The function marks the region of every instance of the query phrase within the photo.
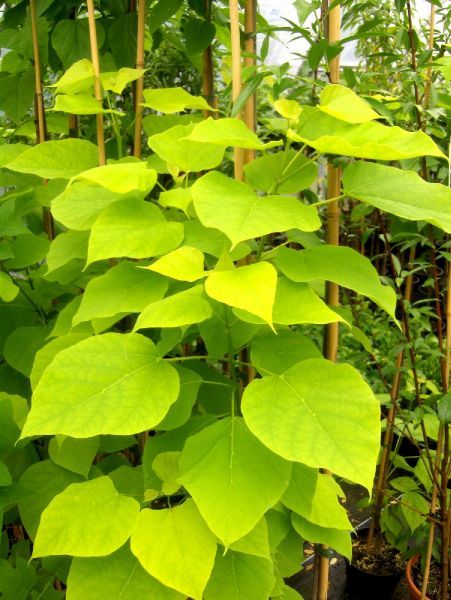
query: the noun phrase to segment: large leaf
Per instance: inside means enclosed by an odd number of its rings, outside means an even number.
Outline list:
[[[183,450],[179,465],[180,469],[180,481],[193,497],[199,510],[210,528],[226,547],[251,531],[259,521],[266,511],[277,503],[288,484],[292,465],[266,449],[261,442],[252,435],[240,417],[234,417],[220,421],[189,438]]]
[[[252,381],[244,392],[242,404],[243,415],[251,431],[269,448],[286,459],[301,462],[313,467],[323,467],[371,489],[379,445],[380,426],[379,419],[379,405],[372,391],[355,369],[348,364],[334,364],[323,359],[309,359],[297,363],[281,375],[275,375]]]
[[[297,152],[292,148],[285,152],[269,153],[255,159],[246,165],[244,169],[247,183],[256,189],[269,193],[276,191],[281,194],[288,194],[297,193],[307,188],[315,181],[317,174],[317,167],[301,153]]]
[[[204,595],[205,600],[267,600],[273,588],[275,579],[274,577],[272,561],[240,552],[228,551],[225,555],[218,549],[214,567]]]
[[[307,282],[322,279],[328,280],[367,296],[375,302],[390,315],[394,317],[396,305],[396,295],[393,289],[382,284],[376,270],[368,259],[356,251],[348,247],[327,245],[320,245],[299,251],[283,247],[277,250],[276,263],[279,269],[291,280],[297,282]]]
[[[281,374],[296,363],[309,358],[321,358],[322,354],[312,341],[308,337],[290,330],[258,336],[252,341],[251,348],[251,361],[255,368],[263,374]]]
[[[106,207],[120,199],[121,196],[105,188],[94,186],[80,182],[74,182],[52,201],[51,210],[55,219],[70,229],[81,230],[86,230],[90,229],[99,215]]]
[[[88,284],[83,295],[81,304],[73,320],[73,325],[96,318],[112,317],[116,315],[142,311],[150,302],[155,302],[163,297],[168,287],[167,280],[159,275],[140,268],[131,262],[123,262],[108,270],[105,274],[92,279]]]
[[[180,87],[173,88],[155,89],[148,89],[143,91],[144,99],[143,107],[144,106],[166,114],[170,114],[182,111],[186,109],[209,110],[215,110],[210,107],[204,98],[197,96],[193,96]]]
[[[135,330],[146,328],[159,327],[178,327],[201,322],[209,318],[212,313],[211,307],[207,300],[202,296],[203,292],[203,287],[199,285],[180,292],[176,293],[156,302],[149,304],[142,312],[138,318],[135,326]]]
[[[9,452],[14,449],[15,444],[20,435],[20,430],[26,417],[28,410],[28,405],[26,400],[20,396],[16,395],[12,395],[5,392],[0,392],[0,429],[2,433],[0,440],[0,453]]]
[[[33,557],[55,555],[90,556],[105,556],[121,547],[130,536],[135,528],[139,517],[139,503],[134,499],[118,493],[109,477],[104,476],[85,482],[71,484],[62,492],[53,498],[42,514],[33,549]]]
[[[218,301],[233,307],[240,308],[262,319],[272,327],[272,316],[277,284],[277,273],[273,266],[266,262],[260,262],[235,269],[212,272],[207,279],[205,285],[206,294]]]
[[[130,83],[139,79],[144,76],[145,70],[126,67],[124,67],[114,72],[103,72],[100,77],[103,89],[106,90],[112,91],[116,94],[122,94],[126,86]]]
[[[338,84],[326,86],[321,93],[319,109],[334,117],[350,123],[362,123],[381,118],[380,115],[372,109],[370,105],[349,88]]]
[[[47,141],[33,147],[31,147],[16,158],[7,164],[7,168],[11,170],[23,173],[32,174],[48,179],[61,178],[68,179],[76,175],[81,172],[94,167],[98,164],[97,146],[86,140],[74,139],[70,139]]]
[[[72,563],[67,584],[66,600],[98,600],[103,597],[113,600],[184,600],[185,596],[164,586],[143,569],[136,558],[130,551],[128,545],[124,545],[121,549],[106,557],[92,558],[75,558]]]
[[[283,196],[258,196],[248,185],[230,178],[218,172],[210,172],[195,182],[191,189],[195,209],[200,221],[204,226],[218,229],[227,235],[234,247],[241,241],[265,235],[272,232],[285,231],[289,229],[296,228],[306,231],[314,231],[320,227],[320,222],[316,208],[308,207],[296,198]]]
[[[188,134],[192,132],[194,125],[177,125],[161,133],[156,134],[148,138],[148,145],[161,159],[167,162],[170,167],[177,167],[180,171],[187,172],[195,172],[212,169],[218,166],[222,161],[224,153],[224,149],[213,144],[201,143],[187,139]]]
[[[58,56],[67,70],[73,63],[82,59],[91,57],[91,52],[89,34],[89,26],[88,19],[74,19],[72,20],[59,20],[54,29],[51,38],[52,44]],[[104,30],[97,19],[96,24],[97,41],[100,49],[105,39]]]
[[[129,192],[136,191],[142,192],[147,194],[155,185],[157,178],[157,173],[152,169],[148,169],[146,163],[142,162],[131,162],[101,166],[80,173],[71,181],[77,181],[79,180],[101,186],[113,192],[120,194],[125,194]]]
[[[4,350],[4,358],[12,367],[27,377],[29,377],[32,369],[34,358],[36,353],[44,344],[49,331],[44,326],[28,326],[26,327],[18,327],[9,335],[5,343]]]
[[[360,161],[348,166],[343,175],[343,190],[346,195],[408,220],[424,220],[444,230],[451,234],[451,188],[439,183],[428,183],[413,171],[407,171],[392,167]]]
[[[32,68],[24,72],[16,74],[12,74],[0,73],[0,104],[1,108],[12,121],[18,124],[31,107],[33,103],[34,94],[35,90],[34,85],[34,72]]]
[[[41,378],[33,396],[32,408],[22,433],[22,437],[51,434],[62,434],[82,438],[103,434],[127,435],[150,429],[160,422],[176,399],[179,391],[178,375],[173,367],[159,359],[157,350],[150,340],[137,334],[125,334],[110,333],[89,338],[60,352],[46,370]]]
[[[167,222],[160,209],[152,203],[144,201],[138,198],[130,197],[109,206],[101,213],[92,228],[89,244],[87,264],[103,259],[113,257],[119,257],[142,258],[163,255],[179,246],[183,238],[183,224],[174,222]]]
[[[326,114],[319,109],[308,107],[304,107],[299,120],[299,124],[296,132],[290,130],[288,134],[291,139],[307,144],[322,153],[336,154],[378,160],[398,160],[427,155],[443,157],[443,154],[433,141],[423,131],[410,132],[397,127],[388,127],[374,121],[355,124],[346,122]]]
[[[282,141],[272,141],[265,143],[261,142],[255,133],[250,130],[239,118],[232,118],[214,119],[210,117],[209,118],[195,125],[187,139],[198,142],[218,145],[225,148],[229,146],[259,150],[264,150],[276,146],[281,145]]]
[[[117,111],[113,111],[109,109],[104,109],[101,102],[89,94],[75,94],[73,95],[65,94],[56,95],[55,104],[52,110],[56,112],[60,112],[78,115],[94,115],[114,112],[117,114],[122,114]]]
[[[212,570],[215,557],[217,543],[215,537],[207,527],[193,501],[189,499],[182,504],[170,509],[160,510],[154,510],[144,509],[141,513],[140,519],[131,540],[131,548],[133,553],[148,572],[162,583],[196,600],[202,600],[202,595]]]

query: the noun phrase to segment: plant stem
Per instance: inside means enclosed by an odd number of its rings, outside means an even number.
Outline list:
[[[141,158],[142,136],[143,108],[141,105],[143,97],[144,79],[144,74],[136,81],[134,91],[135,89],[135,123],[134,136],[133,153],[136,158]],[[144,69],[144,47],[145,31],[146,9],[146,0],[139,0],[138,5],[137,41],[136,66],[137,69]]]
[[[100,70],[98,46],[95,20],[94,1],[92,0],[87,0],[87,5],[89,28],[91,55],[91,60],[93,65],[94,79],[94,93],[100,107],[102,107],[102,93],[100,79]],[[97,129],[97,135],[98,153],[99,165],[102,166],[106,164],[103,115],[101,112],[96,115]]]

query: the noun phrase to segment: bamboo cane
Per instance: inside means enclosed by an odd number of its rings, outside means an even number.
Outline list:
[[[434,37],[435,19],[436,9],[435,4],[431,3],[429,22],[428,50],[433,50],[434,41]],[[432,67],[433,66],[429,65],[426,74],[426,79],[423,103],[424,108],[427,109],[429,106],[431,84],[432,82]]]
[[[91,58],[93,66],[94,76],[94,91],[95,97],[98,101],[100,106],[102,105],[102,93],[100,79],[100,69],[98,47],[95,21],[94,2],[93,0],[87,0],[87,5],[89,28],[91,54]],[[96,114],[97,128],[98,158],[100,167],[101,166],[106,164],[104,133],[103,113]]]
[[[230,27],[231,39],[232,71],[232,101],[234,102],[238,97],[242,89],[241,70],[241,52],[240,35],[239,12],[239,5],[238,0],[229,0]],[[244,150],[240,148],[235,148],[234,159],[234,175],[237,180],[243,180]],[[237,117],[242,118],[241,112]]]
[[[318,567],[317,582],[317,600],[327,600],[329,581],[329,559],[325,554],[325,548],[323,545],[317,563]],[[339,245],[339,231],[340,213],[338,201],[328,204],[327,211],[327,243],[333,245]],[[336,42],[340,39],[341,17],[340,3],[328,10],[327,21],[327,36],[329,44]],[[331,323],[325,327],[324,354],[326,358],[332,361],[336,360],[338,345],[338,323]],[[341,180],[341,170],[328,161],[328,181],[327,198],[333,198],[340,196]],[[339,302],[339,286],[332,282],[327,282],[326,289],[326,296],[329,306],[337,306]],[[340,70],[339,55],[329,61],[329,76],[331,83],[339,83],[340,77]]]
[[[30,0],[30,12],[33,47],[34,67],[35,83],[35,101],[36,131],[37,143],[39,144],[45,141],[47,137],[45,111],[42,86],[42,82],[40,58],[38,37],[37,24],[37,17],[35,0]],[[53,217],[47,207],[43,207],[43,226],[49,240],[53,240],[55,236]],[[48,180],[43,180],[45,186]]]
[[[142,137],[143,107],[141,105],[143,97],[144,77],[142,76],[136,81],[135,90],[135,119],[134,140],[133,153],[136,158],[141,158]],[[136,66],[137,69],[144,69],[144,46],[145,30],[146,8],[146,0],[139,0],[138,7],[137,41]]]
[[[256,37],[256,22],[257,4],[256,0],[246,0],[245,11],[245,47],[246,55],[244,59],[244,63],[245,67],[255,67]],[[253,131],[256,131],[256,93],[253,93],[247,100],[244,109],[244,119],[247,127]],[[249,149],[245,151],[245,163],[249,162],[255,158],[255,150]]]

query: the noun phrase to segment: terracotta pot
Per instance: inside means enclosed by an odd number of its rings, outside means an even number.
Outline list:
[[[406,568],[406,578],[411,600],[421,600],[421,590],[419,590],[413,580],[412,575],[412,570],[413,566],[417,563],[419,559],[419,555],[414,555],[416,556],[411,557],[408,562]],[[430,600],[427,596],[425,600]]]

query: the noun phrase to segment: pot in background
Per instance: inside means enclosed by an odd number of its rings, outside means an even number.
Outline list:
[[[393,596],[399,584],[403,574],[402,570],[396,573],[388,575],[377,575],[363,570],[346,560],[346,577],[347,575],[346,590],[350,600],[390,600]],[[369,530],[366,528],[357,532],[358,538],[365,539]]]

